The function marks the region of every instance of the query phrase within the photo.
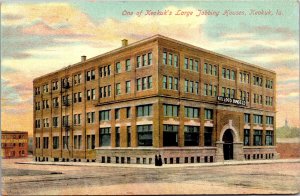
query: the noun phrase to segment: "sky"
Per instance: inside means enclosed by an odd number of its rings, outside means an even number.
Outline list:
[[[92,0],[79,1],[2,1],[1,10],[1,61],[1,130],[16,130],[32,132],[33,128],[33,95],[32,82],[34,78],[80,61],[80,56],[85,55],[89,58],[120,47],[122,39],[126,38],[131,43],[158,34],[173,38],[184,42],[273,70],[277,73],[277,127],[283,126],[286,118],[291,126],[299,127],[299,18],[298,3],[294,1],[212,1],[193,1],[185,2],[179,1],[171,2],[167,1],[141,2],[116,1],[112,2]],[[168,15],[154,15],[158,11],[166,13]],[[147,15],[150,11],[152,15]],[[272,15],[268,15],[271,11]]]

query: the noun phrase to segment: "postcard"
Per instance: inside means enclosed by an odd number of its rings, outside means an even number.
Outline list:
[[[2,195],[111,195],[254,194],[299,194],[300,149],[299,106],[299,3],[295,1],[104,1],[97,0],[43,1],[30,0],[24,1],[4,1],[1,5],[1,157]]]

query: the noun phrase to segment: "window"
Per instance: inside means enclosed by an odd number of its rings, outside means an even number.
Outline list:
[[[265,105],[269,106],[273,106],[273,97],[266,96]]]
[[[142,90],[146,90],[147,88],[147,79],[148,78],[144,77],[142,79]]]
[[[103,121],[110,120],[110,110],[102,110],[104,111],[99,111],[99,119],[100,117],[99,121]]]
[[[194,67],[195,71],[197,71],[198,73],[199,69],[199,64],[198,60],[195,60],[194,64],[195,66]]]
[[[53,117],[53,127],[58,127],[58,117]]]
[[[195,92],[194,91],[194,82],[193,81],[189,81],[189,85],[190,83],[189,88],[190,86],[189,91],[191,93]]]
[[[121,87],[120,83],[117,83],[116,86],[116,95],[120,95],[121,93]]]
[[[152,65],[152,53],[148,53],[148,65]]]
[[[58,81],[54,81],[53,83],[52,81],[52,89],[53,91],[58,90]]]
[[[179,126],[177,125],[170,125],[164,124],[163,127],[163,146],[178,146],[178,132]]]
[[[43,93],[45,93],[49,92],[48,85],[49,84],[45,84],[44,86],[43,84]]]
[[[36,148],[38,148],[39,150],[40,146],[40,137],[36,137]]]
[[[127,126],[127,147],[130,147],[131,145],[131,126]]]
[[[152,125],[139,125],[137,126],[138,138],[138,146],[152,146]]]
[[[74,93],[73,100],[74,103],[79,102],[83,101],[82,100],[82,96],[81,92],[77,92],[79,93]]]
[[[245,72],[240,72],[240,82],[243,83],[249,83],[249,74]]]
[[[199,118],[199,108],[189,107],[185,107],[185,117],[190,118]]]
[[[64,115],[62,119],[63,121],[63,125],[64,127],[69,126],[69,117],[67,114],[65,117]]]
[[[189,69],[192,70],[193,70],[194,66],[193,61],[193,59],[189,59]]]
[[[43,127],[49,127],[49,120],[50,119],[47,118],[43,119]]]
[[[141,67],[141,56],[137,56],[137,68]]]
[[[130,93],[131,91],[131,82],[130,81],[126,81],[126,93]]]
[[[254,117],[254,123],[257,124],[262,124],[262,115],[253,115]]]
[[[231,74],[230,77],[231,75],[231,80],[235,80],[235,71],[231,70]]]
[[[207,119],[212,120],[213,118],[213,110],[211,109],[205,109],[205,119]]]
[[[100,87],[99,91],[100,95],[99,94],[100,98],[110,97],[111,95],[111,85],[107,85],[109,86]]]
[[[81,123],[81,114],[74,114],[73,117],[73,124],[76,125],[80,125]]]
[[[100,128],[100,146],[110,146],[111,144],[111,128]]]
[[[167,52],[163,52],[163,64],[166,65],[167,63]]]
[[[204,127],[204,146],[212,146],[212,136],[213,128],[211,127]]]
[[[49,105],[48,100],[43,100],[43,109],[48,109],[49,107]]]
[[[115,109],[115,117],[116,121],[118,119],[120,119],[120,109],[118,108],[119,109]]]
[[[87,135],[87,149],[94,149],[95,147],[95,135],[93,134],[91,135]]]
[[[169,89],[173,89],[173,77],[169,76]]]
[[[273,125],[274,121],[274,117],[272,116],[266,116],[266,124],[269,125]]]
[[[274,145],[273,144],[273,131],[266,131],[265,145],[270,146]]]
[[[217,65],[214,65],[213,70],[214,77],[215,76],[219,75],[218,74],[218,69]]]
[[[116,73],[121,73],[121,64],[122,63],[118,62],[116,64]]]
[[[87,100],[91,100],[91,90],[87,90]]]
[[[137,106],[137,117],[150,116],[152,115],[152,105],[140,105],[142,106]]]
[[[53,139],[53,149],[58,149],[59,147],[59,137],[58,136],[54,136]]]
[[[148,89],[152,89],[152,76],[148,76]]]
[[[126,71],[130,71],[131,70],[131,66],[130,59],[127,59],[126,62]]]
[[[53,106],[54,108],[58,108],[59,105],[59,103],[58,103],[58,97],[53,98],[52,103],[53,103]],[[39,103],[39,102],[38,102]],[[38,105],[39,105],[39,104]]]
[[[224,68],[222,68],[222,77],[226,79],[228,79],[235,80],[236,76],[235,75],[235,71],[233,70],[228,69]]]
[[[244,116],[244,122],[245,124],[249,124],[250,122],[250,114],[245,113]]]
[[[142,54],[143,59],[143,63],[142,66],[146,66],[147,64],[147,58],[145,53],[143,56]]]
[[[176,105],[163,104],[164,112],[164,116],[173,117],[178,117],[179,113],[178,110],[179,112],[179,107],[180,106]]]
[[[40,102],[36,102],[35,105],[35,110],[40,110]]]
[[[208,74],[208,64],[206,63],[204,63],[204,67],[203,67],[205,75],[206,74]]]
[[[95,89],[91,89],[91,98],[92,100],[96,100],[96,93]]]
[[[269,89],[273,89],[273,81],[268,79],[266,79],[266,82],[265,87]]]
[[[35,87],[35,95],[39,95],[40,93],[40,87]]]
[[[63,147],[64,149],[68,149],[69,147],[67,146],[70,146],[70,141],[69,137],[71,136],[63,136]]]
[[[95,70],[89,70],[91,71],[87,71],[86,74],[86,81],[96,80],[95,79]]]
[[[82,136],[80,135],[74,135],[74,149],[81,149],[81,142]]]
[[[173,56],[170,52],[169,55],[168,63],[169,65],[173,65]]]
[[[88,124],[93,123],[95,122],[95,112],[88,112],[87,115],[87,123],[90,123]]]
[[[152,87],[152,76],[148,76],[146,77],[145,77],[137,79],[137,91],[151,89]]]
[[[230,79],[230,70],[228,68],[226,71],[226,78],[229,79]]]
[[[167,89],[167,76],[163,76],[163,88],[166,89]]]
[[[256,146],[261,146],[262,144],[262,131],[260,130],[254,130],[253,140],[254,139],[253,145]]]
[[[195,94],[197,94],[198,96],[199,92],[199,83],[197,82],[193,83],[195,84],[194,89],[195,90]]]
[[[78,74],[74,75],[74,85],[82,83],[81,82],[81,74]]]
[[[142,87],[141,89],[142,83],[142,79],[140,78],[138,79],[137,80],[137,91],[141,91]]]
[[[253,85],[260,86],[262,86],[262,77],[258,76],[253,76]]]
[[[176,55],[174,55],[174,66],[177,67],[179,66],[178,60],[178,56]]]
[[[198,146],[199,144],[199,126],[184,126],[184,145],[187,146]]]
[[[128,107],[126,109],[126,118],[130,118],[131,116],[131,109],[132,108]]]
[[[111,66],[109,64],[107,67],[107,75],[109,76],[111,73]]]
[[[217,97],[218,93],[218,89],[217,86],[214,86],[213,95],[215,97]]]
[[[250,130],[249,129],[245,129],[244,132],[244,146],[249,146],[250,144]]]
[[[43,149],[48,149],[49,145],[48,147],[49,141],[49,137],[43,137]]]
[[[188,62],[188,58],[185,58],[184,61],[184,68],[187,69],[188,69],[188,65],[189,67]]]
[[[120,127],[115,127],[115,145],[116,147],[120,147]]]
[[[185,92],[188,92],[188,80],[185,80],[184,85]]]
[[[42,120],[39,119],[35,120],[35,128],[41,128],[41,121]]]
[[[178,78],[175,77],[174,80],[174,90],[178,90],[179,89]]]

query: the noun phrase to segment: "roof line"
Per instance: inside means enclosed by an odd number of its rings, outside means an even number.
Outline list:
[[[127,45],[128,46],[123,46],[110,51],[104,53],[93,57],[82,62],[81,61],[74,64],[69,65],[57,70],[38,77],[33,80],[34,81],[44,77],[47,76],[57,73],[57,72],[65,70],[94,60],[105,56],[110,55],[123,50],[146,42],[160,38],[173,42],[180,44],[187,47],[193,48],[197,50],[200,50],[204,52],[228,59],[234,61],[247,65],[260,69],[274,73],[276,73],[275,71],[267,69],[263,67],[256,65],[228,56],[218,53],[187,43],[168,37],[158,34],[152,36],[135,42]]]

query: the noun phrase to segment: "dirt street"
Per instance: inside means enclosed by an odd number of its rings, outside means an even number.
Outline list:
[[[300,163],[283,163],[269,164],[247,165],[240,165],[205,167],[155,168],[157,169],[145,168],[101,167],[69,166],[16,164],[14,162],[21,160],[2,160],[2,193],[5,195],[78,195],[86,194],[93,195],[140,194],[222,194],[226,193],[231,194],[294,194],[299,192],[300,178]]]

